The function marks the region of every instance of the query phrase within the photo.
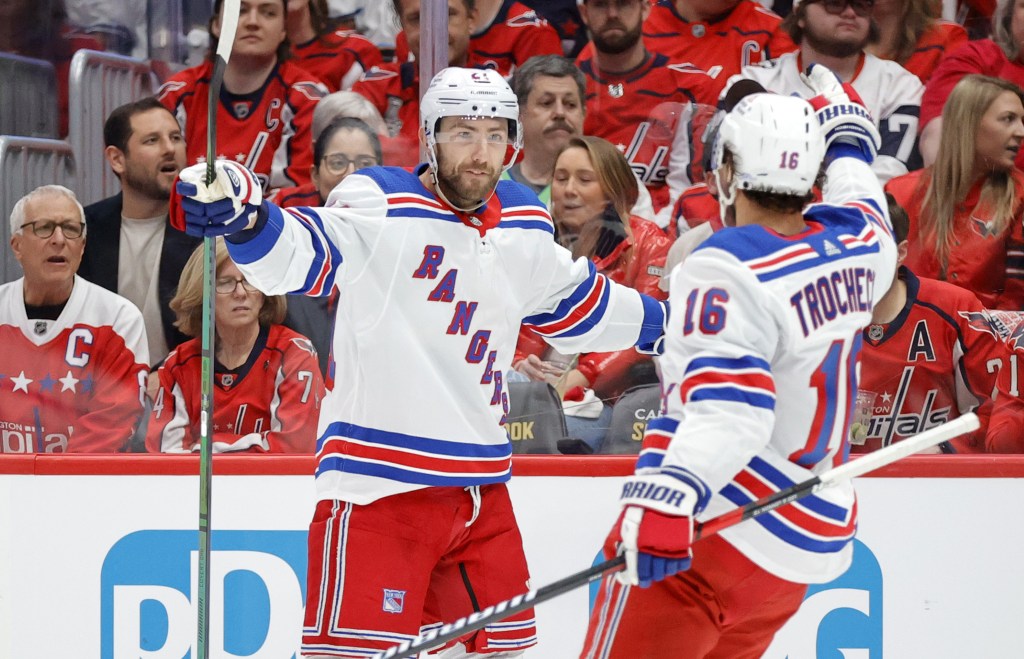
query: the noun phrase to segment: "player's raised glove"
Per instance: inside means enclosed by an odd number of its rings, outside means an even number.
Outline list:
[[[699,495],[692,486],[674,477],[662,474],[633,476],[624,486],[621,499],[624,508],[606,543],[607,548],[624,554],[626,567],[615,576],[623,584],[643,587],[689,568],[692,558],[690,547],[693,541],[693,516],[699,501]]]
[[[834,144],[850,144],[859,150],[864,160],[870,164],[874,159],[881,144],[881,139],[877,128],[855,89],[850,85],[841,81],[832,71],[820,64],[811,64],[801,76],[804,81],[816,95],[808,100],[814,109],[823,133],[827,150]]]
[[[170,206],[170,218],[173,226],[191,235],[203,237],[216,236],[234,233],[252,226],[255,222],[263,202],[261,185],[256,177],[246,168],[232,161],[218,160],[215,165],[216,178],[210,184],[206,184],[206,164],[198,164],[183,169],[171,195]]]

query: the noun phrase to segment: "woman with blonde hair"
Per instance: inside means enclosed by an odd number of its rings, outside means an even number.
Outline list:
[[[551,189],[551,208],[556,240],[572,251],[574,257],[590,259],[597,270],[612,280],[658,299],[665,299],[666,295],[658,286],[671,241],[656,224],[629,213],[639,195],[639,185],[627,161],[618,149],[605,139],[591,136],[574,136],[556,158]],[[546,380],[555,384],[561,395],[581,388],[602,401],[613,401],[631,386],[656,381],[651,359],[632,349],[607,353],[585,353],[575,358],[554,353],[537,334],[525,326],[521,332],[513,364],[516,371],[532,380]],[[606,417],[594,424],[600,432],[588,438],[588,430],[570,427],[570,434],[588,440],[592,448],[598,449],[611,409],[606,406],[602,413]]]
[[[229,256],[222,237],[216,240],[213,452],[243,452],[310,453],[315,449],[317,411],[325,390],[314,348],[308,339],[280,324],[286,313],[284,296],[266,296],[247,282]],[[199,425],[202,360],[200,339],[192,338],[172,352],[158,371],[159,387],[155,395],[147,435],[147,448],[150,452],[185,453],[199,450],[200,431]],[[176,326],[185,334],[196,338],[202,330],[203,247],[196,248],[183,270],[177,293],[170,304],[177,317]]]
[[[909,250],[905,263],[916,275],[947,281],[973,291],[988,309],[1024,310],[1024,232],[1021,215],[1024,208],[1024,174],[1014,164],[1024,138],[1024,92],[1014,84],[995,78],[970,74],[955,86],[943,110],[940,148],[933,166],[891,180],[885,188],[908,213],[910,219]]]

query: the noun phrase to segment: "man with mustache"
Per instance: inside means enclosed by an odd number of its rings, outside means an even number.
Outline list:
[[[246,279],[268,294],[290,291],[323,296],[338,288],[339,300],[332,347],[334,381],[321,406],[316,485],[318,502],[309,533],[309,566],[302,653],[305,657],[366,656],[411,639],[419,633],[522,593],[530,576],[505,483],[510,478],[511,444],[503,425],[510,408],[506,384],[519,328],[525,321],[561,352],[622,350],[634,345],[651,347],[662,338],[663,304],[601,276],[586,259],[575,260],[552,240],[553,224],[545,208],[527,187],[498,177],[516,159],[523,135],[517,98],[497,71],[449,67],[435,75],[420,104],[420,136],[429,161],[413,169],[369,167],[350,174],[332,191],[326,208],[283,209],[261,200],[258,184],[249,172],[228,161],[217,161],[218,180],[207,187],[202,166],[183,170],[177,189],[184,223],[191,234],[226,235],[229,253]],[[464,637],[442,656],[514,657],[537,642],[532,609]],[[402,414],[395,414],[394,400],[402,400]]]
[[[523,130],[523,146],[522,159],[505,171],[505,177],[530,187],[546,206],[550,206],[550,189],[555,161],[559,152],[566,146],[570,137],[581,134],[585,113],[585,97],[586,80],[577,67],[566,58],[554,54],[531,57],[513,75],[511,85],[518,99]]]
[[[188,338],[174,326],[175,317],[169,306],[188,256],[200,241],[170,226],[168,222],[168,202],[175,178],[186,162],[184,138],[175,117],[153,97],[120,106],[111,112],[104,125],[105,155],[109,165],[121,182],[121,192],[84,208],[90,234],[78,274],[85,279],[129,299],[142,313],[146,328],[151,365],[159,364],[169,351]]]
[[[618,147],[651,195],[655,216],[649,218],[665,228],[673,200],[697,178],[695,170],[696,161],[688,135],[690,125],[708,116],[717,99],[717,88],[713,79],[697,67],[648,50],[641,37],[643,23],[652,10],[647,0],[584,0],[579,5],[581,17],[591,37],[592,51],[581,55],[576,62],[587,78],[585,134],[606,138]]]

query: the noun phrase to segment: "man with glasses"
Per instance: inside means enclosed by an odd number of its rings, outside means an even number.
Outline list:
[[[181,272],[190,254],[200,241],[168,225],[168,204],[173,181],[186,162],[184,138],[175,117],[154,98],[147,98],[117,107],[104,123],[105,158],[120,182],[121,192],[85,207],[85,214],[90,232],[78,274],[85,279],[130,300],[141,311],[145,322],[151,366],[159,364],[171,350],[188,338],[174,326],[175,317],[168,304],[175,293]]]
[[[857,91],[874,120],[883,141],[872,167],[881,183],[922,166],[917,144],[918,123],[923,86],[918,78],[895,62],[878,58],[866,52],[864,48],[878,38],[878,27],[871,17],[874,0],[804,0],[783,21],[782,26],[799,46],[799,51],[786,54],[773,61],[747,67],[735,79],[748,78],[758,82],[771,92],[810,98],[815,94],[800,77],[801,70],[815,63],[823,64]]]
[[[86,228],[83,211],[73,192],[61,186],[49,185],[35,189],[17,202],[10,216],[11,247],[24,272],[24,277],[0,287],[0,418],[0,453],[118,452],[126,450],[143,413],[148,363],[146,335],[141,313],[130,301],[76,276],[84,248]]]
[[[521,540],[505,484],[510,477],[511,444],[503,426],[510,408],[506,382],[520,326],[526,322],[561,352],[610,351],[660,340],[665,311],[659,302],[611,281],[555,243],[550,215],[526,186],[498,179],[519,153],[522,132],[517,98],[497,71],[450,67],[438,72],[423,96],[419,127],[429,162],[412,170],[372,167],[350,175],[331,193],[328,208],[279,209],[239,182],[254,180],[249,173],[230,162],[218,161],[218,182],[205,186],[201,168],[186,168],[177,188],[187,230],[199,235],[227,234],[228,249],[243,275],[268,295],[292,290],[322,296],[336,287],[340,293],[333,343],[335,378],[321,406],[316,485],[319,502],[309,532],[309,568],[302,652],[304,656],[367,656],[413,638],[422,628],[433,628],[524,592],[529,576]],[[513,657],[537,642],[533,614],[531,609],[465,637],[447,656]]]

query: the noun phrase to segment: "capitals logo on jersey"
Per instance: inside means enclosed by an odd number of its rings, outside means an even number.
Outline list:
[[[1004,340],[1013,350],[1024,348],[1024,313],[1008,311],[988,310],[976,311],[959,311],[959,315],[968,321],[968,326],[974,330],[987,333],[998,339]]]

